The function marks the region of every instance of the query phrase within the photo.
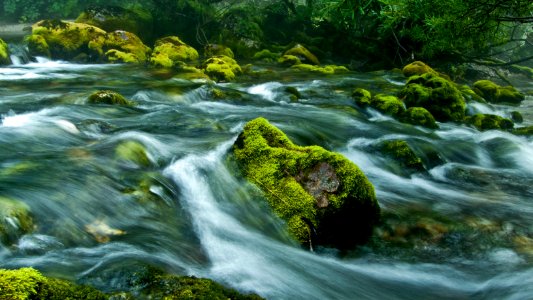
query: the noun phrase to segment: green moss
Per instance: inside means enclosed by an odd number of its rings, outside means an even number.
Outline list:
[[[371,93],[367,90],[362,88],[356,88],[352,93],[352,97],[355,101],[358,106],[364,107],[370,105],[372,97]]]
[[[302,96],[300,92],[299,92],[297,88],[290,86],[288,86],[284,88],[284,92],[288,93],[290,95],[291,101],[296,101],[303,97]]]
[[[471,88],[467,85],[461,85],[463,86],[459,86],[458,88],[461,92],[465,98],[465,99],[472,100],[477,102],[486,103],[486,101],[480,96]]]
[[[509,119],[500,116],[489,114],[476,114],[476,115],[465,117],[465,123],[470,124],[474,126],[481,131],[494,129],[507,130],[512,129],[514,126],[513,122]]]
[[[10,58],[9,51],[7,43],[1,39],[0,40],[0,65],[7,65],[11,64],[11,60]]]
[[[50,58],[52,56],[51,55],[48,44],[43,36],[32,34],[34,35],[30,35],[25,38],[25,42],[28,44],[28,48],[30,53],[35,56],[42,56]]]
[[[106,58],[105,53],[111,50],[117,50],[126,54],[130,54],[129,58],[134,57],[137,62],[146,62],[151,51],[151,49],[145,45],[143,43],[134,33],[119,30],[111,32],[92,40],[88,44],[88,48],[98,53],[101,57]],[[129,62],[133,62],[131,58]]]
[[[429,111],[422,107],[411,107],[400,116],[400,121],[406,123],[422,126],[433,129],[439,128],[433,116]]]
[[[490,80],[480,80],[474,83],[474,90],[477,94],[485,99],[490,102],[498,103],[502,102],[515,103],[519,103],[526,98],[522,93],[518,92],[515,88],[511,86],[507,86],[503,87],[498,85]]]
[[[389,115],[397,117],[405,112],[405,107],[404,103],[395,96],[390,95],[378,94],[371,98],[370,106],[383,113]]]
[[[162,38],[156,41],[154,50],[150,59],[150,63],[155,66],[168,68],[180,65],[180,62],[194,61],[198,59],[199,55],[197,50],[183,42],[179,37],[175,36],[170,36]]]
[[[260,51],[255,53],[253,56],[253,60],[258,61],[263,61],[272,63],[273,62],[277,62],[280,58],[280,54],[278,53],[274,53],[267,49],[264,49]]]
[[[256,184],[263,190],[271,207],[278,216],[286,221],[289,227],[289,231],[301,244],[308,244],[310,239],[309,233],[316,229],[319,243],[343,247],[350,247],[355,243],[364,241],[368,236],[379,215],[379,208],[372,185],[359,168],[340,154],[328,151],[318,146],[301,147],[293,144],[285,134],[262,118],[248,122],[233,148],[235,157],[247,179]]]
[[[242,73],[242,70],[235,60],[229,57],[225,56],[216,56],[208,59],[202,64],[202,68],[207,75],[213,79],[217,81],[223,81],[228,82],[234,80],[236,76]]]
[[[205,46],[204,51],[204,55],[205,57],[209,57],[223,55],[228,57],[233,58],[235,57],[233,52],[232,49],[223,45],[215,44],[209,44]]]
[[[424,63],[420,61],[414,61],[403,68],[402,72],[405,77],[410,77],[416,75],[421,75],[427,73],[432,73],[436,74],[436,72],[430,67]]]
[[[89,103],[96,104],[105,104],[116,105],[133,106],[134,104],[133,102],[129,101],[126,99],[120,94],[116,92],[108,90],[102,90],[104,91],[99,91],[95,92],[89,96],[88,101]]]
[[[34,225],[30,210],[28,206],[22,202],[4,197],[0,197],[0,242],[9,245],[17,240],[19,237],[32,231]]]
[[[0,299],[18,300],[41,299],[55,300],[72,299],[80,299],[103,300],[108,298],[105,294],[90,287],[77,285],[64,280],[49,278],[46,277],[36,270],[32,268],[23,268],[15,270],[10,270],[0,269]]]
[[[350,71],[345,67],[343,66],[330,65],[327,65],[323,67],[307,64],[296,64],[290,67],[294,70],[309,72],[318,73],[325,75],[329,75],[343,73]]]
[[[516,135],[523,136],[532,136],[533,134],[533,126],[528,126],[526,127],[521,127],[513,129],[511,132]]]
[[[113,63],[128,63],[137,64],[141,62],[142,61],[139,61],[138,57],[131,53],[127,53],[114,49],[107,51],[105,54],[106,59],[110,62]]]
[[[318,65],[320,65],[320,63],[316,56],[310,52],[310,51],[300,44],[298,44],[293,47],[285,52],[284,55],[290,55],[298,57],[301,61],[307,64]]]
[[[132,162],[139,166],[144,167],[148,167],[151,163],[148,157],[145,147],[141,143],[134,141],[126,141],[121,143],[116,147],[115,152],[116,157],[121,160],[128,161]]]
[[[283,55],[277,60],[279,64],[288,67],[301,64],[302,63],[300,59],[296,56],[292,55]]]
[[[525,66],[515,65],[511,65],[511,69],[517,72],[521,73],[525,75],[530,79],[533,79],[533,68],[532,68]]]
[[[510,115],[511,115],[511,120],[516,123],[522,123],[523,121],[523,117],[521,113],[517,111],[512,111]]]
[[[399,95],[405,103],[407,107],[422,107],[426,109],[439,121],[462,121],[465,115],[466,104],[460,91],[456,88],[454,84],[446,79],[431,73],[427,73],[420,76],[411,76],[402,90]]]
[[[379,145],[381,152],[389,156],[394,159],[398,162],[404,167],[410,169],[420,171],[424,170],[424,165],[423,167],[422,161],[414,152],[409,146],[407,142],[403,140],[391,140],[383,142]]]

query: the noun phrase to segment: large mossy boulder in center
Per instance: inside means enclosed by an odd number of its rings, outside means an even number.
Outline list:
[[[221,82],[226,82],[233,81],[237,75],[242,74],[242,69],[234,59],[223,55],[219,55],[210,58],[203,62],[201,68],[207,76],[208,75],[211,79]]]
[[[431,73],[435,74],[438,73],[434,71],[431,67],[420,61],[415,61],[405,66],[402,70],[403,75],[406,77],[410,77],[416,75],[422,75],[426,73]]]
[[[320,65],[320,63],[316,56],[301,44],[298,44],[293,47],[285,52],[283,55],[290,55],[298,57],[300,61],[306,64],[316,65]]]
[[[407,107],[422,107],[426,109],[439,121],[453,121],[458,122],[462,121],[465,115],[466,103],[461,93],[452,82],[433,73],[426,73],[419,76],[417,75],[410,77],[399,95],[402,99]]]
[[[482,131],[495,129],[500,130],[509,130],[514,127],[514,123],[510,119],[504,118],[500,116],[491,114],[474,114],[476,115],[466,117],[465,120],[466,123],[474,126],[478,129]]]
[[[371,233],[374,224],[378,221],[380,212],[373,186],[357,166],[340,154],[328,151],[318,146],[301,147],[292,143],[284,133],[263,118],[258,118],[247,123],[233,147],[234,155],[246,178],[258,186],[264,192],[269,203],[275,213],[287,223],[290,232],[302,245],[319,244],[343,248],[348,248],[365,241]]]
[[[11,60],[10,58],[9,51],[7,43],[1,39],[0,40],[0,65],[7,65],[11,64]]]
[[[493,82],[489,80],[480,80],[474,83],[474,90],[478,95],[482,97],[489,102],[500,103],[500,102],[515,103],[519,103],[525,99],[525,95],[521,93],[511,86],[500,86]]]
[[[404,113],[400,115],[399,120],[404,123],[408,123],[414,125],[423,126],[428,128],[435,129],[439,128],[438,124],[433,116],[429,111],[422,107],[411,107],[404,112]]]
[[[197,60],[199,56],[197,50],[183,42],[179,37],[175,36],[169,36],[160,39],[156,41],[155,45],[154,50],[150,59],[150,63],[155,66],[159,67],[170,68],[180,64],[180,62],[185,62]]]
[[[127,63],[143,63],[147,61],[150,54],[151,50],[148,46],[144,45],[142,41],[134,34],[126,31],[119,30],[107,33],[104,37],[99,37],[88,43],[88,47],[97,52],[104,61]]]

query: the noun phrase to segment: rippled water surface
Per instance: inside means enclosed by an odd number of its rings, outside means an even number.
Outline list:
[[[306,76],[284,72],[227,84],[189,81],[161,71],[121,65],[80,65],[58,62],[42,62],[0,68],[0,195],[22,201],[30,207],[35,220],[35,232],[23,236],[14,244],[0,248],[0,267],[34,266],[49,275],[74,279],[107,291],[120,290],[136,265],[145,263],[160,266],[173,273],[211,278],[245,292],[253,292],[270,299],[528,299],[533,296],[533,139],[499,131],[480,132],[464,125],[443,123],[437,131],[400,123],[375,111],[357,109],[349,95],[356,86],[378,92],[395,93],[406,80],[396,73],[348,74],[334,77]],[[238,176],[226,156],[245,123],[259,116],[266,117],[299,145],[317,145],[341,153],[358,165],[373,183],[386,220],[369,244],[346,253],[320,248],[313,252],[301,248],[286,235],[284,224],[271,213],[258,190]],[[409,173],[375,149],[381,141],[404,139],[423,160],[427,171]],[[469,104],[469,111],[507,115],[515,109],[525,116],[524,125],[533,125],[533,100],[530,95],[520,106]],[[93,91],[114,89],[138,104],[132,107],[87,104],[87,98]],[[120,145],[135,140],[147,149],[149,162],[143,166],[120,158]],[[284,87],[296,87],[303,96],[298,102],[292,102]],[[519,82],[519,90],[533,89],[532,82]],[[215,88],[226,93],[226,98],[216,97]]]

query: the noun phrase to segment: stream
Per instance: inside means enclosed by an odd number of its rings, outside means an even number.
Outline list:
[[[243,292],[252,292],[268,299],[529,299],[533,298],[533,139],[501,131],[484,131],[453,123],[440,123],[436,130],[401,123],[374,110],[357,108],[350,96],[352,89],[362,87],[377,93],[396,93],[406,82],[401,74],[393,72],[355,73],[325,76],[275,70],[257,78],[247,77],[235,83],[216,83],[183,79],[170,72],[129,65],[86,65],[41,59],[37,62],[0,67],[0,196],[20,200],[30,207],[36,227],[11,245],[0,246],[0,269],[32,266],[47,275],[70,279],[108,291],[118,291],[127,286],[128,275],[144,264],[156,265],[176,274],[210,278]],[[327,248],[303,249],[287,235],[284,223],[271,212],[258,189],[238,175],[227,160],[232,145],[248,120],[264,117],[287,134],[297,145],[316,145],[339,152],[359,166],[373,184],[384,216],[403,224],[403,218],[419,218],[412,222],[429,232],[437,230],[437,238],[422,239],[414,234],[403,234],[404,243],[376,233],[371,242],[346,253]],[[392,159],[374,149],[381,141],[405,139],[424,162],[426,171],[408,173]],[[529,96],[518,106],[470,103],[467,110],[509,117],[511,110],[523,113],[525,126],[533,125],[533,96]],[[87,104],[88,95],[97,90],[115,90],[136,103],[135,107]],[[119,157],[119,146],[131,141],[144,145],[149,163],[143,166]],[[295,87],[303,96],[297,101],[292,101],[284,87]],[[516,87],[524,91],[533,89],[533,81],[520,81]],[[216,97],[214,90],[225,92],[225,98]]]

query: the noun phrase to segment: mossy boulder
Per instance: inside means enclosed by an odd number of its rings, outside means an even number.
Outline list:
[[[526,127],[521,127],[513,129],[511,132],[516,135],[523,136],[532,136],[533,134],[533,126],[528,126]]]
[[[7,43],[1,39],[0,40],[0,65],[7,65],[11,64],[11,60],[10,58],[9,51]]]
[[[316,56],[313,54],[306,48],[302,45],[298,44],[286,51],[285,51],[284,55],[292,55],[297,57],[304,63],[314,65],[320,65],[320,63]]]
[[[75,22],[88,24],[102,29],[108,32],[119,30],[130,32],[138,36],[144,41],[151,41],[153,34],[153,26],[154,28],[153,18],[150,12],[139,8],[129,9],[117,6],[90,6],[83,11],[77,18]]]
[[[482,131],[494,129],[505,130],[509,130],[514,127],[514,123],[509,119],[499,116],[491,114],[476,114],[465,118],[465,123],[475,126],[478,129]]]
[[[203,62],[201,67],[208,76],[214,80],[219,81],[227,82],[235,80],[236,75],[242,74],[242,69],[235,60],[226,56],[222,55],[212,57]]]
[[[383,142],[378,145],[378,148],[381,152],[395,160],[403,167],[407,169],[417,171],[421,171],[425,170],[421,158],[418,157],[405,140],[389,140]]]
[[[90,61],[96,61],[99,57],[99,53],[93,49],[88,48],[89,43],[94,40],[105,40],[106,32],[98,27],[85,24],[55,20],[43,20],[36,23],[32,26],[32,33],[27,39],[30,55],[38,56],[47,55],[53,59],[58,59],[71,60],[81,55],[85,57]]]
[[[296,56],[292,55],[284,55],[277,59],[278,63],[286,67],[290,67],[296,65],[298,65],[302,63],[300,59]]]
[[[383,113],[392,116],[397,117],[401,115],[405,112],[405,107],[404,103],[395,96],[382,94],[377,94],[371,98],[370,106]]]
[[[14,243],[19,237],[32,231],[34,225],[30,210],[28,206],[22,202],[10,198],[0,197],[0,242],[7,245]]]
[[[103,91],[99,91],[95,92],[89,96],[88,101],[89,103],[96,104],[105,104],[116,105],[133,106],[134,103],[130,101],[125,98],[120,94],[116,92],[108,90],[101,90]]]
[[[352,93],[351,97],[355,100],[356,104],[362,107],[365,107],[370,105],[372,97],[371,92],[365,89],[361,88],[356,88]]]
[[[506,86],[502,87],[493,82],[489,80],[479,80],[474,83],[474,90],[478,95],[482,97],[489,102],[498,103],[504,102],[509,103],[519,103],[525,99],[524,95],[511,86]]]
[[[260,51],[255,53],[252,58],[253,60],[258,61],[262,61],[271,63],[276,62],[281,58],[279,57],[281,57],[279,53],[274,53],[267,49],[264,49]]]
[[[409,107],[404,113],[400,115],[399,120],[404,123],[409,123],[409,124],[421,126],[433,129],[439,128],[434,117],[429,111],[422,107]]]
[[[175,36],[169,36],[163,38],[156,41],[155,45],[154,50],[150,59],[150,63],[155,66],[169,68],[174,67],[180,65],[180,62],[185,62],[194,61],[198,59],[199,55],[197,50],[183,42],[179,37]]]
[[[446,79],[432,73],[426,73],[420,76],[416,75],[409,78],[404,88],[401,90],[399,95],[407,107],[422,107],[428,110],[434,116],[436,120],[443,121],[453,121],[457,122],[462,121],[465,115],[466,104],[461,92],[457,89],[453,83]]]
[[[402,72],[405,77],[410,77],[416,75],[422,75],[426,73],[430,73],[437,74],[431,67],[420,61],[414,61],[403,68]]]
[[[118,30],[106,34],[104,37],[99,37],[89,42],[88,47],[98,53],[102,59],[111,62],[116,62],[143,63],[147,61],[150,54],[151,50],[148,46],[144,45],[142,41],[134,34],[126,31]],[[115,59],[118,57],[125,58],[125,61]],[[119,51],[121,55],[116,56]]]
[[[342,66],[332,65],[327,65],[322,67],[320,66],[305,64],[301,63],[303,64],[296,64],[291,66],[292,71],[293,70],[309,72],[318,73],[325,75],[340,74],[345,73],[349,71],[346,67]]]
[[[138,166],[143,167],[148,167],[151,163],[144,145],[136,141],[126,141],[121,143],[116,147],[115,152],[115,156],[120,160],[130,162]]]
[[[521,123],[523,122],[523,118],[522,114],[518,111],[512,111],[510,114],[511,120],[516,123]]]
[[[314,243],[344,248],[348,248],[367,239],[379,217],[380,210],[376,198],[373,186],[357,166],[340,154],[328,151],[318,146],[301,147],[292,143],[284,133],[263,118],[258,118],[247,123],[233,147],[234,156],[245,177],[259,187],[265,194],[269,204],[277,215],[287,222],[289,232],[303,245]]]
[[[104,300],[110,298],[103,293],[91,287],[74,284],[65,280],[50,278],[44,276],[38,271],[32,268],[23,268],[15,270],[10,270],[0,269],[0,299],[20,300],[33,299],[47,299],[52,300],[75,299],[79,299]]]
[[[204,47],[204,56],[207,57],[222,55],[232,58],[236,57],[235,56],[231,48],[228,47],[223,45],[217,44],[209,44]]]

